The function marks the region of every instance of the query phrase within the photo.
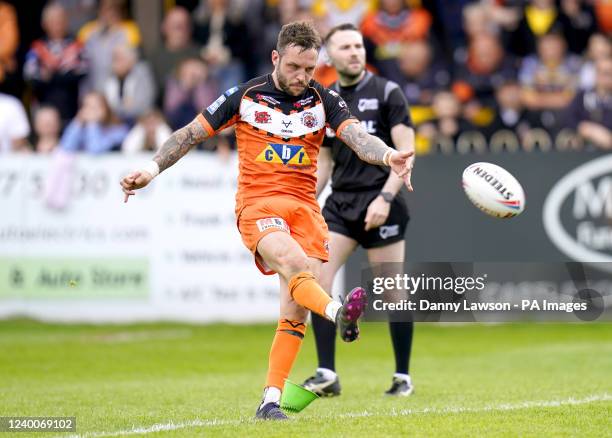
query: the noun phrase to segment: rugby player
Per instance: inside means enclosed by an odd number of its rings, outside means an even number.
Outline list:
[[[368,134],[351,114],[337,92],[325,88],[312,80],[321,43],[320,37],[309,22],[294,22],[284,25],[279,34],[276,48],[271,54],[274,71],[227,90],[189,124],[173,133],[149,163],[120,180],[126,201],[160,173],[174,164],[198,143],[231,125],[235,125],[239,163],[239,175],[235,209],[238,228],[244,243],[254,255],[257,266],[265,274],[279,273],[280,283],[280,318],[269,356],[269,367],[262,401],[256,412],[256,418],[278,420],[287,418],[279,407],[282,388],[301,346],[309,310],[335,323],[343,341],[352,342],[359,336],[357,321],[363,312],[366,302],[365,290],[358,288],[353,289],[342,303],[332,300],[317,281],[322,263],[328,260],[328,230],[316,200],[316,168],[319,151],[327,127],[331,128],[361,159],[373,164],[389,167],[401,177],[408,178],[411,152],[401,152],[387,146],[378,138]]]

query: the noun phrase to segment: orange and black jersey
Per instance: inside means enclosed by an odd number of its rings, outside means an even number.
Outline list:
[[[318,155],[327,126],[338,134],[346,125],[356,121],[337,92],[325,88],[313,80],[301,96],[292,96],[276,88],[271,73],[251,80],[244,84],[229,89],[199,115],[198,119],[209,135],[213,135],[228,126],[235,125],[240,170],[238,185],[236,212],[239,213],[248,201],[275,196],[287,196],[296,198],[318,209],[315,196],[316,190],[316,168]]]

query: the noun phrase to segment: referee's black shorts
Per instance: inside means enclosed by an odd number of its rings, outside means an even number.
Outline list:
[[[391,204],[390,212],[385,224],[377,228],[365,231],[365,219],[368,206],[379,194],[380,190],[364,192],[343,192],[333,191],[326,201],[322,213],[330,231],[335,232],[356,240],[363,248],[367,249],[385,246],[403,240],[406,228],[410,218],[405,201],[399,193]]]

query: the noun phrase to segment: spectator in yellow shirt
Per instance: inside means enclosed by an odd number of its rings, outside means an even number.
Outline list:
[[[127,9],[125,0],[101,0],[97,19],[86,24],[80,29],[77,39],[85,46],[85,54],[90,64],[87,88],[102,92],[105,83],[112,72],[112,55],[115,48],[121,46],[139,47],[141,41],[140,30],[134,21],[127,18]]]

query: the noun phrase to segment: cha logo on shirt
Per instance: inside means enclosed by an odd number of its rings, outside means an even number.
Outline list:
[[[300,166],[311,166],[311,161],[303,146],[287,144],[277,144],[269,143],[263,151],[257,156],[256,161],[270,163],[281,163],[285,165]]]

